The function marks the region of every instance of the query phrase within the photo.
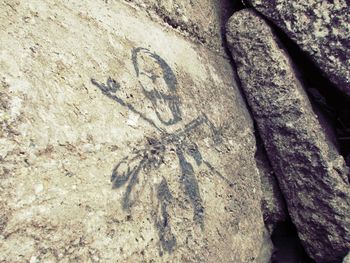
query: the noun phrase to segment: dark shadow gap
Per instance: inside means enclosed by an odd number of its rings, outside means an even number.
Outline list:
[[[316,263],[310,258],[309,258],[302,246],[297,234],[296,228],[295,227],[290,220],[286,220],[288,221],[278,223],[275,229],[272,234],[271,239],[274,245],[275,249],[270,263]]]

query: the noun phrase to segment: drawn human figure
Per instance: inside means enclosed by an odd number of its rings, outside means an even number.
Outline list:
[[[181,174],[180,183],[193,208],[193,221],[204,230],[204,208],[194,168],[191,161],[198,166],[205,165],[227,182],[229,181],[215,170],[211,164],[203,159],[197,144],[190,139],[189,135],[204,124],[208,126],[214,142],[221,141],[218,131],[204,113],[171,134],[167,132],[167,127],[177,124],[182,120],[180,102],[177,93],[177,82],[175,74],[168,64],[159,56],[145,48],[138,47],[132,50],[132,61],[140,87],[144,95],[150,101],[161,127],[154,122],[151,118],[136,110],[134,106],[126,102],[117,95],[120,86],[115,80],[108,78],[106,84],[101,83],[91,78],[91,82],[96,86],[108,97],[114,100],[121,105],[138,114],[153,127],[160,132],[160,138],[148,138],[146,145],[120,160],[113,169],[111,180],[114,188],[120,188],[126,185],[125,191],[122,202],[123,209],[128,210],[137,202],[137,195],[135,188],[139,181],[139,177],[142,171],[156,169],[160,166],[167,146],[171,145],[175,148]],[[165,176],[162,181],[157,187],[158,214],[155,220],[155,224],[158,230],[159,239],[163,250],[171,253],[176,245],[176,237],[172,234],[169,216],[169,205],[174,201]]]
[[[175,74],[170,67],[161,57],[145,48],[137,48],[132,51],[132,59],[136,74],[144,94],[152,102],[156,114],[161,123],[167,126],[175,124],[181,120],[180,101],[177,95],[177,82]],[[196,179],[193,166],[186,158],[186,148],[182,145],[176,145],[176,151],[181,169],[182,175],[182,181],[185,192],[188,196],[194,208],[194,218],[203,228],[203,210],[202,201],[200,195],[198,183]],[[202,163],[197,162],[197,166]]]

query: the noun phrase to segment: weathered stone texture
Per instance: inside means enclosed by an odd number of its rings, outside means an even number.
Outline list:
[[[350,263],[350,251],[346,256],[345,258],[344,256],[343,263]]]
[[[187,36],[187,38],[206,46],[211,49],[217,51],[226,56],[226,55],[222,46],[222,29],[235,8],[240,4],[240,0],[222,0],[218,1],[208,0],[155,0],[124,0],[132,5],[141,7],[142,9],[147,10],[148,15],[155,21],[161,20],[181,33]]]
[[[350,2],[346,0],[327,1],[319,0],[295,1],[283,0],[248,0],[256,9],[287,33],[289,37],[297,43],[301,49],[305,51],[326,74],[330,80],[338,86],[338,88],[350,96]]]
[[[344,259],[343,258],[343,263],[350,263],[350,251]]]
[[[286,208],[284,202],[284,198],[282,194],[280,189],[272,167],[271,166],[262,145],[258,149],[256,154],[256,158],[258,169],[260,174],[262,193],[263,191],[262,205],[263,215],[265,224],[271,235],[278,223],[283,222],[287,220],[287,213]]]
[[[318,262],[329,262],[340,261],[350,248],[350,189],[347,176],[349,171],[345,165],[343,157],[339,155],[335,147],[327,138],[316,116],[313,111],[307,96],[293,69],[289,58],[267,23],[252,10],[243,10],[234,14],[227,26],[227,37],[232,54],[237,66],[238,74],[258,127],[288,206],[288,210],[292,219],[298,230],[298,234],[308,253]]]
[[[271,252],[262,218],[260,180],[254,158],[255,144],[253,125],[233,78],[230,62],[200,44],[196,45],[168,26],[151,21],[143,10],[118,1],[45,1],[1,1],[0,6],[0,106],[1,112],[0,243],[0,262],[266,262]]]

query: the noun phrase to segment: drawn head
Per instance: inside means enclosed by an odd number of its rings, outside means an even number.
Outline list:
[[[165,125],[172,125],[181,120],[180,102],[176,92],[177,81],[174,73],[170,67],[161,57],[145,48],[137,48],[132,51],[132,59],[137,77],[146,97],[151,101],[158,119]]]

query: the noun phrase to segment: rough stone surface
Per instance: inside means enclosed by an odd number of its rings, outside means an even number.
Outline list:
[[[123,0],[133,5],[138,6],[147,11],[149,17],[156,21],[160,20],[190,38],[196,42],[206,46],[211,49],[217,51],[226,56],[225,52],[222,46],[222,35],[221,30],[225,25],[229,17],[240,4],[240,0],[221,0],[219,1],[207,0],[133,0]]]
[[[347,0],[325,1],[321,0],[295,1],[281,0],[248,0],[256,9],[287,33],[289,37],[295,41],[301,49],[305,51],[326,74],[331,81],[338,86],[338,88],[350,96],[350,2]]]
[[[335,147],[327,138],[316,116],[313,111],[307,96],[296,76],[288,56],[266,22],[252,10],[247,9],[235,13],[227,25],[229,46],[237,66],[238,74],[258,127],[284,196],[286,200],[291,218],[308,253],[318,262],[340,262],[350,247],[350,189],[347,176],[349,171],[345,165],[343,157],[339,155]]]
[[[266,153],[262,145],[259,146],[256,154],[256,158],[258,169],[260,174],[261,182],[261,186],[263,194],[262,203],[262,208],[264,220],[266,226],[270,234],[271,234],[279,222],[283,222],[287,220],[287,213],[286,208],[284,202],[284,198],[279,187],[278,183],[273,170],[266,155]]]
[[[0,2],[0,121],[1,125],[0,222],[0,262],[267,262],[271,252],[262,218],[260,180],[254,157],[256,148],[252,122],[235,83],[229,61],[200,44],[196,44],[165,24],[155,23],[142,9],[117,1],[11,1]]]
[[[350,251],[344,259],[343,258],[343,263],[350,263]]]

